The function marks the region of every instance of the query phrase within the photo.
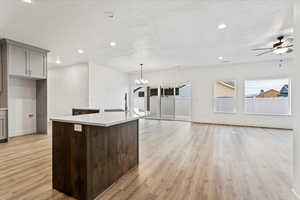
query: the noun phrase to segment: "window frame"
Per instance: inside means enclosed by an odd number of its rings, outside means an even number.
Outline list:
[[[237,85],[238,81],[235,79],[226,79],[222,80],[218,80],[214,81],[212,89],[213,102],[212,108],[213,106],[213,112],[217,114],[237,114],[238,112],[237,104],[238,100],[237,96],[238,92],[237,94],[238,87]],[[233,98],[233,102],[234,108],[233,112],[217,111],[216,110],[215,93],[215,87],[216,83],[221,82],[226,82],[229,81],[234,82],[235,86],[234,94]]]
[[[292,81],[290,77],[271,77],[273,78],[267,77],[269,78],[259,78],[249,79],[245,79],[243,85],[244,83],[243,90],[243,114],[247,115],[251,115],[268,116],[285,116],[289,117],[292,116]],[[281,79],[286,79],[288,80],[289,90],[288,100],[289,108],[289,113],[287,114],[279,114],[261,113],[256,113],[246,112],[246,106],[245,102],[246,94],[245,95],[246,87],[246,82],[249,81],[259,81],[266,80],[264,81],[273,80],[279,80]]]

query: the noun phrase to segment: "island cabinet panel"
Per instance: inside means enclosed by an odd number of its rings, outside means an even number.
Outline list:
[[[62,122],[53,122],[53,187],[58,190],[66,194],[81,200],[92,200],[109,187],[131,169],[138,165],[138,120],[128,122],[108,127],[81,125],[81,132],[74,131],[75,124]]]
[[[63,123],[57,122],[53,122],[53,150],[53,188],[54,188],[66,194],[74,197],[78,199],[87,199],[86,189],[87,185],[86,166],[86,141],[83,132],[74,132],[74,124]]]
[[[95,198],[102,192],[110,186],[117,180],[131,169],[138,165],[138,125],[137,121],[127,123],[114,126],[108,128],[102,127],[102,128],[94,126],[88,126],[85,128],[88,135],[87,140],[87,152],[89,156],[88,159],[88,176],[91,179],[88,179],[90,187],[89,188],[89,192],[91,195],[91,199]]]

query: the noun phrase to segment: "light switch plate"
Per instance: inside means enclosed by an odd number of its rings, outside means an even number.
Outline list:
[[[80,124],[74,124],[74,131],[78,132],[82,132],[82,125]]]

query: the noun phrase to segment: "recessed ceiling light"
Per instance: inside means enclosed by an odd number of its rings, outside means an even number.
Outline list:
[[[25,3],[27,3],[31,4],[32,2],[32,0],[21,0]]]
[[[223,23],[218,25],[218,29],[223,29],[227,28],[227,25]]]
[[[110,46],[115,47],[117,45],[116,42],[110,42]]]
[[[61,64],[61,61],[59,57],[58,56],[55,62],[57,64]]]
[[[107,11],[103,13],[105,14],[105,15],[110,18],[114,18],[114,13],[111,11]]]
[[[83,54],[84,52],[84,50],[80,49],[77,50],[79,54]]]
[[[222,60],[225,59],[221,56],[217,58],[220,60]]]

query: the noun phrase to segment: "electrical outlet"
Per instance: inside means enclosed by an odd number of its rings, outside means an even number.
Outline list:
[[[28,114],[29,119],[30,118],[33,118],[34,116],[34,114]]]
[[[82,125],[78,124],[74,124],[74,131],[78,132],[82,132]]]

